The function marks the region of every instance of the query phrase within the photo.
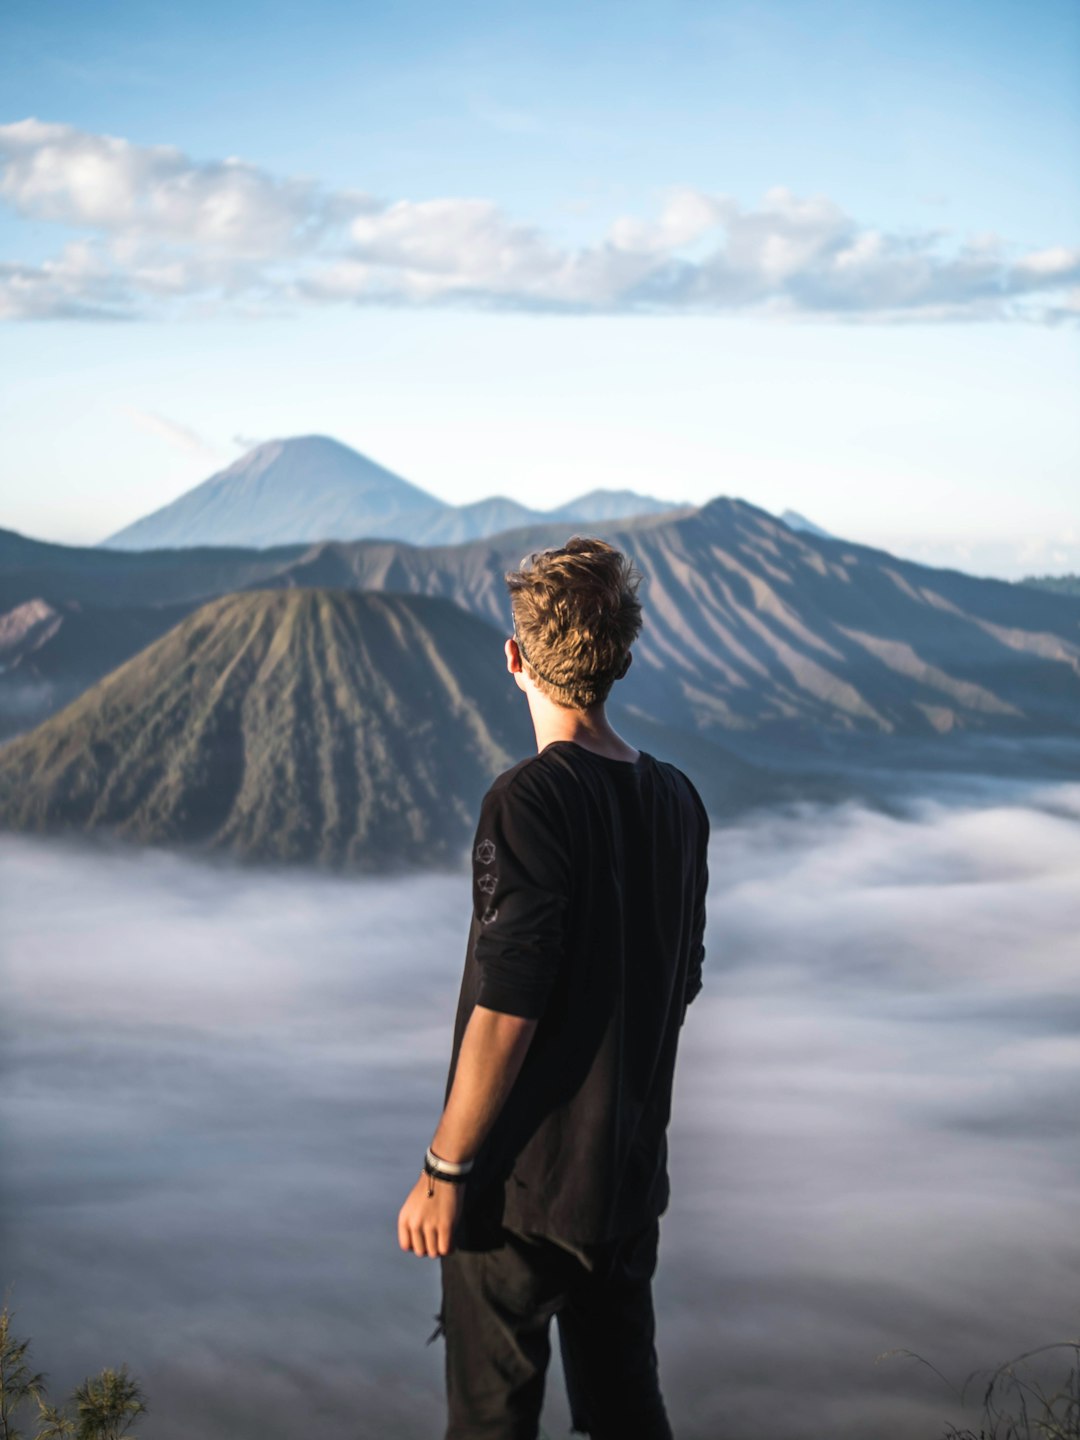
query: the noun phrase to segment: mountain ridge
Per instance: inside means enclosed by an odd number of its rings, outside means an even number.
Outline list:
[[[909,561],[857,542],[801,534],[752,503],[721,495],[704,506],[602,526],[604,538],[630,555],[642,572],[645,624],[621,695],[644,721],[723,740],[725,734],[758,732],[782,745],[799,736],[832,733],[931,736],[961,731],[1008,734],[1075,734],[1080,726],[1080,597]],[[64,550],[32,544],[16,561],[17,544],[0,536],[9,563],[0,565],[0,608],[37,596],[105,605],[203,601],[229,591],[315,587],[441,595],[506,635],[511,614],[502,575],[531,550],[566,540],[565,525],[527,525],[478,542],[430,547],[394,541],[322,542],[274,549],[125,552]]]

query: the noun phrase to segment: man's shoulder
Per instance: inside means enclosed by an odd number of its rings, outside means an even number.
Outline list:
[[[653,756],[654,765],[663,771],[669,782],[696,803],[695,804],[704,808],[698,789],[688,774],[678,765],[672,761]]]
[[[490,783],[481,800],[477,832],[501,830],[512,844],[532,850],[541,849],[561,853],[570,851],[575,830],[573,800],[567,787],[567,777],[559,773],[541,753],[525,757],[497,775]]]
[[[490,783],[484,797],[485,801],[531,801],[542,804],[548,799],[563,793],[568,778],[565,770],[553,762],[550,755],[541,751],[526,756],[498,774]]]
[[[669,782],[680,795],[684,806],[689,806],[697,815],[701,832],[707,840],[711,830],[711,822],[707,807],[697,787],[688,774],[672,761],[657,761],[663,767],[669,778]]]
[[[667,762],[669,770],[678,777],[678,781],[684,788],[698,807],[704,808],[704,803],[697,787],[687,773],[671,762]]]

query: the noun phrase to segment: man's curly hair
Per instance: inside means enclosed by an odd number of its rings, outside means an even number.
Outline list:
[[[519,568],[504,575],[510,594],[515,633],[526,670],[542,694],[563,707],[587,709],[605,702],[615,680],[622,677],[629,663],[629,652],[642,627],[642,608],[635,592],[644,577],[631,559],[602,539],[573,536],[561,547],[552,547],[524,557]]]

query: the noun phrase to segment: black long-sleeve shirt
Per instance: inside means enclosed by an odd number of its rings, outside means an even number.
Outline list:
[[[473,908],[446,1089],[449,1098],[464,1030],[474,1004],[539,1021],[514,1085],[475,1159],[454,1240],[460,1248],[482,1248],[496,1238],[499,1226],[556,1240],[587,1259],[589,1247],[632,1232],[665,1211],[669,1198],[666,1137],[678,1040],[686,1008],[702,986],[709,818],[695,786],[678,767],[642,751],[635,762],[614,760],[567,740],[555,740],[498,776],[483,798],[472,850]]]

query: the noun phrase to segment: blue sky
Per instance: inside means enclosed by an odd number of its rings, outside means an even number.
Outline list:
[[[995,575],[1079,569],[1080,11],[1073,3],[845,3],[485,5],[7,3],[0,25],[0,363],[3,367],[3,524],[43,538],[90,543],[194,485],[255,440],[300,433],[331,433],[451,502],[502,493],[545,507],[602,484],[695,502],[730,493],[777,511],[791,505],[833,531],[933,562]]]

